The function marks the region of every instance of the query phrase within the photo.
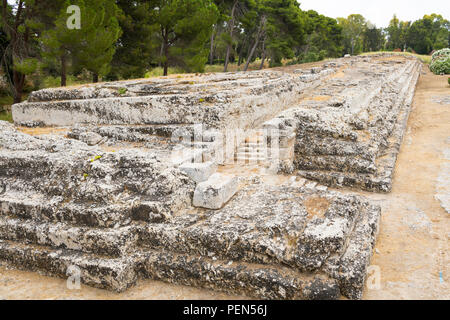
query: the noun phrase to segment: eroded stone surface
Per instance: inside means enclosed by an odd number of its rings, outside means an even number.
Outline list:
[[[369,57],[351,57],[325,63],[320,67],[287,73],[273,71],[219,74],[97,84],[65,89],[47,89],[32,93],[27,102],[13,106],[15,124],[28,126],[57,125],[65,128],[19,128],[0,121],[0,260],[16,266],[65,277],[69,268],[75,266],[81,270],[83,283],[118,291],[125,290],[143,277],[272,299],[335,299],[343,295],[354,300],[361,297],[379,225],[380,209],[360,197],[338,193],[317,182],[333,186],[347,186],[376,191],[389,191],[396,158],[401,142],[416,81],[421,65],[417,60],[384,55]],[[250,163],[266,168],[266,174],[293,173],[316,181],[293,178],[283,184],[263,182],[260,178],[227,177],[224,173],[214,173],[217,165],[226,164],[229,159],[217,160],[217,149],[225,143],[220,136],[227,128],[242,129],[243,135],[230,144],[234,153],[229,158],[241,161],[241,171]],[[197,123],[203,124],[199,136]]]
[[[329,80],[316,90],[323,96],[330,96],[334,99],[322,101],[305,101],[298,106],[285,111],[278,117],[294,119],[297,129],[294,164],[303,176],[329,185],[355,187],[366,190],[387,192],[391,190],[392,177],[396,159],[403,137],[421,65],[418,60],[383,56],[382,59],[354,57],[351,61],[352,67],[343,71],[343,76]]]
[[[238,178],[235,176],[225,175],[218,173],[216,173],[211,176],[205,181],[198,184],[194,192],[193,205],[197,207],[205,208],[210,209],[219,209],[223,207],[234,195],[238,190]]]
[[[211,175],[215,173],[217,169],[217,165],[213,162],[211,161],[207,161],[209,162],[195,163],[185,163],[180,166],[179,167],[180,170],[185,173],[193,180],[198,183],[201,182],[208,180]]]

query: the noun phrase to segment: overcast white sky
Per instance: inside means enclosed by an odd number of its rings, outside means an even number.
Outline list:
[[[340,17],[346,17],[351,14],[356,13],[362,14],[365,18],[369,20],[378,27],[387,27],[394,13],[395,13],[400,20],[407,21],[412,21],[421,18],[426,14],[437,13],[443,15],[443,18],[450,19],[450,0],[374,0],[370,1],[366,0],[298,0],[301,10],[314,10],[324,15],[335,18]]]

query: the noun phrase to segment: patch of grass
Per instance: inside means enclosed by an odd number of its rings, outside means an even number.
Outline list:
[[[14,100],[10,95],[1,95],[0,98],[0,105],[3,106],[8,105],[12,105]]]
[[[8,112],[0,112],[0,120],[3,121],[7,121],[12,123],[13,121],[12,114]]]
[[[219,64],[217,65],[206,65],[205,68],[205,72],[208,73],[212,73],[223,72],[224,68],[224,64]],[[228,72],[232,72],[243,71],[246,63],[242,63],[239,67],[237,63],[230,63],[228,66]],[[256,59],[255,61],[249,64],[248,70],[258,70],[260,69],[261,61],[260,59]],[[269,68],[269,64],[267,60],[266,60],[264,64],[263,69]]]
[[[3,111],[5,108],[2,107],[7,106],[9,106],[13,104],[13,97],[6,93],[5,93],[1,95],[0,96],[0,120],[4,121],[13,122],[12,115],[10,112]],[[7,108],[5,109],[7,110],[10,108]]]
[[[118,91],[119,95],[123,95],[126,94],[127,90],[128,92],[127,88],[119,88]]]
[[[164,69],[161,67],[156,67],[158,68],[154,68],[149,71],[145,73],[145,78],[159,77],[164,75]],[[168,74],[180,74],[185,73],[182,69],[178,68],[169,67],[168,70]]]
[[[359,54],[361,55],[371,55],[383,53],[389,53],[397,55],[412,56],[414,56],[420,60],[424,63],[429,65],[431,62],[431,56],[429,55],[424,55],[416,54],[408,52],[399,52],[383,51],[379,51],[377,52],[369,52]]]
[[[60,87],[61,81],[60,77],[46,76],[47,77],[43,78],[39,86],[39,89],[52,88]],[[81,80],[74,76],[68,74],[66,82],[67,86],[74,86],[89,83],[90,79]]]

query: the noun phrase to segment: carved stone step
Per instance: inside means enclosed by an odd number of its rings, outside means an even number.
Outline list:
[[[0,239],[47,246],[57,248],[63,248],[88,253],[92,253],[117,257],[122,255],[133,246],[135,245],[137,238],[136,234],[132,226],[113,229],[98,229],[83,227],[75,227],[62,223],[42,223],[29,220],[22,220],[4,217],[0,217]]]

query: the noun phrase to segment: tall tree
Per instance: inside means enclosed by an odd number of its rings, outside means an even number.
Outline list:
[[[363,34],[363,50],[366,52],[378,51],[382,49],[384,47],[385,41],[385,37],[383,33],[383,29],[382,28],[378,28],[369,21],[366,24],[366,26],[365,30]]]
[[[116,50],[116,43],[122,32],[117,18],[121,12],[114,0],[98,0],[94,1],[84,0],[77,0],[76,2],[80,6],[82,19],[81,20],[81,28],[79,31],[79,36],[81,44],[74,53],[74,58],[79,68],[84,68],[93,73],[93,83],[98,82],[100,76],[104,76],[109,73],[111,66],[110,64]]]
[[[363,44],[363,34],[365,30],[366,26],[366,20],[362,15],[358,14],[352,14],[346,18],[338,18],[339,23],[343,29],[343,33],[345,48],[347,52],[353,55],[361,52]]]
[[[13,70],[6,70],[6,75],[9,76],[9,82],[15,103],[21,102],[25,84],[26,76],[35,72],[38,66],[37,53],[35,49],[36,40],[40,25],[38,19],[42,10],[34,0],[16,0],[10,5],[7,0],[2,0],[1,15],[2,30],[6,36],[8,46],[4,48],[3,63],[3,67],[11,66]]]
[[[202,71],[207,60],[209,51],[207,45],[211,35],[212,27],[216,22],[219,16],[219,12],[216,6],[212,0],[156,0],[150,14],[152,20],[157,27],[160,33],[159,35],[162,42],[161,52],[162,52],[161,62],[163,66],[165,77],[168,73],[168,69],[169,65],[177,65],[183,68],[187,71]]]
[[[304,44],[305,38],[305,18],[296,0],[265,0],[263,3],[263,9],[267,14],[267,39],[266,44],[270,57],[270,61],[272,66],[280,65],[283,58],[289,59],[294,57],[297,49]]]
[[[450,31],[450,25],[448,20],[444,19],[441,15],[432,14],[430,15],[426,15],[422,18],[412,23],[407,33],[407,38],[408,46],[418,53],[423,54],[429,54],[432,50],[441,49],[441,48],[449,45],[448,40],[446,44],[444,39],[449,37]]]
[[[306,42],[302,49],[301,56],[306,57],[316,56],[318,61],[326,57],[337,57],[342,55],[343,46],[342,27],[338,24],[336,19],[331,18],[318,14],[316,11],[310,10],[305,12],[306,26],[306,31],[307,35]]]
[[[67,82],[67,65],[72,53],[78,49],[81,45],[82,39],[80,30],[69,28],[68,29],[67,22],[71,14],[67,12],[67,8],[75,2],[73,1],[66,0],[64,1],[60,1],[60,5],[54,8],[54,14],[52,14],[54,20],[52,24],[45,30],[40,38],[43,45],[42,56],[47,59],[54,59],[59,60],[61,81],[61,86],[66,86]],[[84,3],[80,2],[76,3],[84,9]]]
[[[136,0],[132,1],[126,0],[117,0],[116,3],[123,13],[118,16],[119,24],[123,32],[116,44],[116,51],[111,64],[112,66],[111,71],[108,75],[109,79],[130,78],[140,78],[144,76],[146,71],[157,62],[158,56],[160,55],[161,39],[154,40],[154,36],[159,30],[153,23],[150,18],[149,12],[152,7],[152,2],[148,0]]]
[[[227,23],[228,33],[226,38],[227,42],[226,55],[225,54],[224,68],[224,72],[227,72],[229,60],[232,48],[233,42],[233,37],[236,24],[237,14],[241,2],[238,0],[233,0],[231,3],[231,11],[230,15],[229,20]]]
[[[387,26],[386,30],[388,37],[387,48],[390,50],[398,49],[399,48],[403,49],[402,35],[402,31],[401,22],[397,17],[395,14],[394,15],[390,22],[388,28]]]

